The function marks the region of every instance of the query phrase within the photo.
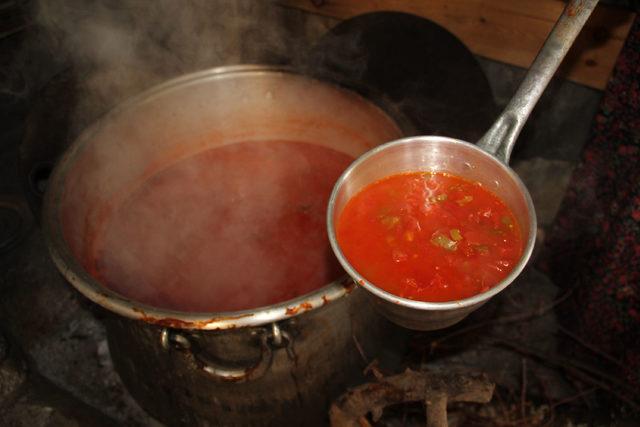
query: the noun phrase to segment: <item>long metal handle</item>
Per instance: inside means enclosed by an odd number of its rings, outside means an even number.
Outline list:
[[[481,148],[490,153],[506,164],[508,163],[515,142],[531,112],[568,51],[597,4],[599,0],[570,0],[544,44],[512,99],[493,125],[477,144]]]

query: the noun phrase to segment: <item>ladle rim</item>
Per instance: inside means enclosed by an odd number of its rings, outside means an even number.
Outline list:
[[[380,145],[368,151],[353,162],[342,174],[335,183],[328,203],[327,216],[327,226],[330,244],[334,253],[341,265],[358,286],[362,287],[376,296],[389,302],[410,308],[425,311],[444,311],[473,306],[485,302],[502,291],[514,281],[524,269],[532,254],[536,239],[537,221],[534,205],[528,190],[517,174],[506,164],[491,154],[475,145],[465,141],[453,138],[441,136],[416,136],[399,139]],[[422,143],[428,141],[441,142],[461,145],[490,159],[504,169],[513,180],[524,199],[527,208],[529,223],[528,236],[519,261],[505,278],[488,290],[463,299],[440,302],[433,302],[414,300],[398,296],[382,289],[368,280],[357,271],[346,258],[338,243],[335,228],[335,204],[340,191],[344,185],[357,168],[372,157],[398,146]]]

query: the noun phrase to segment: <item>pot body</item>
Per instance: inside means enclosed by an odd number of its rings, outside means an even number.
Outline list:
[[[215,147],[250,141],[288,140],[324,146],[355,157],[373,147],[402,135],[397,125],[383,110],[353,92],[281,69],[258,66],[240,66],[205,71],[170,81],[125,103],[85,131],[66,152],[52,174],[45,199],[43,225],[50,252],[58,269],[78,291],[112,313],[106,320],[111,355],[124,383],[146,411],[169,425],[302,425],[325,424],[329,401],[360,377],[365,361],[379,357],[391,334],[403,335],[370,309],[363,292],[343,277],[309,294],[270,306],[228,313],[198,313],[169,310],[142,304],[110,290],[88,273],[92,262],[91,241],[100,225],[150,177],[186,158]]]
[[[381,346],[395,340],[397,348],[404,333],[373,311],[361,289],[355,289],[351,294],[327,306],[278,323],[278,327],[289,337],[279,346],[270,337],[267,344],[272,350],[270,366],[256,378],[241,382],[227,381],[215,377],[202,368],[201,356],[218,365],[239,368],[256,366],[266,357],[260,343],[260,335],[270,332],[270,324],[225,331],[201,331],[181,332],[198,348],[197,352],[174,346],[165,349],[161,344],[163,328],[114,315],[106,321],[110,351],[116,368],[129,391],[146,411],[168,425],[214,425],[237,426],[327,425],[329,404],[349,387],[364,381],[363,371],[368,361],[380,356]]]

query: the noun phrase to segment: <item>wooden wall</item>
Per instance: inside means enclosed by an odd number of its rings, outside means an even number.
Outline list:
[[[425,17],[448,29],[466,44],[475,54],[517,66],[528,68],[564,7],[563,0],[277,0],[281,5],[339,19],[345,19],[356,15],[377,11],[401,11]],[[606,84],[635,15],[629,10],[599,4],[565,61],[560,71],[563,76],[578,83],[602,90]]]

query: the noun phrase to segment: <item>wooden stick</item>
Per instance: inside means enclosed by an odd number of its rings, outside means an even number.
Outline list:
[[[372,413],[377,420],[382,414],[382,410],[387,406],[404,402],[414,402],[423,401],[427,403],[428,427],[447,427],[446,406],[448,402],[474,402],[485,403],[490,401],[495,385],[490,382],[485,374],[465,374],[453,373],[441,374],[426,372],[418,372],[407,369],[404,373],[380,379],[379,381],[364,384],[349,390],[336,401],[332,405],[329,413],[332,427],[358,427],[367,414]]]
[[[602,372],[597,369],[575,360],[541,352],[528,348],[522,344],[512,342],[504,340],[495,340],[494,343],[511,349],[520,353],[534,358],[548,364],[561,368],[579,379],[593,386],[596,386],[610,393],[621,401],[626,403],[635,410],[640,410],[640,403],[634,400],[633,389],[627,384]],[[622,391],[616,391],[617,386]],[[624,394],[628,393],[630,397]]]
[[[593,345],[585,341],[581,338],[575,334],[565,328],[561,326],[557,326],[558,331],[566,335],[571,338],[578,343],[595,354],[622,368],[625,368],[624,364],[607,353],[599,349]]]
[[[440,394],[435,396],[430,399],[425,400],[426,407],[427,427],[448,427],[447,412],[447,396],[444,394]]]
[[[526,401],[527,379],[527,369],[526,358],[522,357],[521,359],[522,367],[522,379],[520,399],[520,406],[521,418],[524,420],[526,417]]]

